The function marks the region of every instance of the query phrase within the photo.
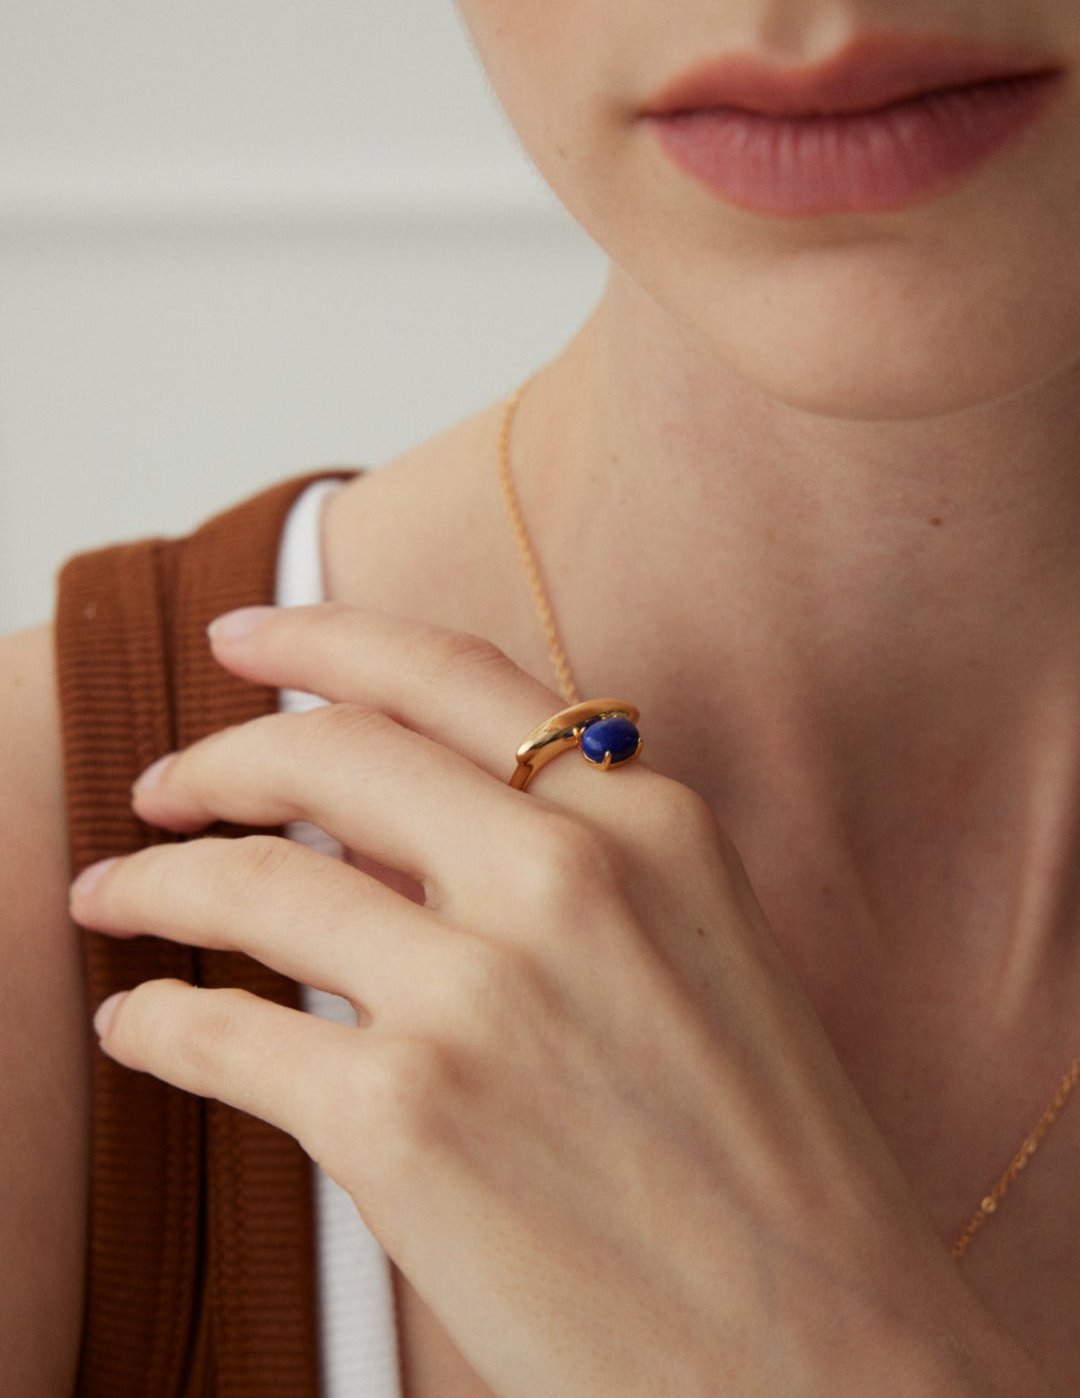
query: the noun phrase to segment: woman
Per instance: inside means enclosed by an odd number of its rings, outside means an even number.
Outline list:
[[[1079,1115],[1056,1090],[1080,1049],[1077,881],[1080,825],[1077,307],[1080,18],[1070,0],[915,0],[898,20],[884,0],[659,5],[652,0],[462,0],[463,15],[517,131],[556,192],[612,257],[610,285],[586,327],[526,391],[330,496],[322,520],[326,609],[246,613],[217,627],[215,662],[246,682],[326,696],[319,711],[240,724],[188,746],[133,794],[146,826],[195,835],[219,818],[261,828],[311,821],[351,850],[347,865],[274,836],[167,844],[119,861],[72,893],[73,917],[108,938],[146,931],[179,945],[232,949],[354,1004],[363,1033],[238,992],[150,979],[97,1017],[101,1051],[119,1064],[259,1117],[291,1135],[341,1185],[395,1264],[403,1383],[408,1394],[1059,1394],[1078,1389]],[[86,1158],[79,969],[65,917],[62,795],[47,632],[5,643],[6,846],[21,851],[2,875],[15,977],[4,1047],[20,1136],[8,1196],[21,1201],[8,1254],[31,1276],[29,1311],[4,1310],[10,1391],[57,1394],[75,1373]],[[580,695],[622,696],[640,710],[645,759],[590,772],[571,754],[530,775],[513,753],[533,727],[564,708],[524,576],[532,542]],[[1004,1171],[1036,1119],[1047,1142],[1028,1172]],[[515,482],[524,526],[506,520],[498,464]]]

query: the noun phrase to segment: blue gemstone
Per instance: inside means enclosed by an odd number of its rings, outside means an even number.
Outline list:
[[[612,717],[593,721],[584,729],[581,739],[581,749],[584,756],[594,764],[602,764],[606,754],[610,752],[612,765],[624,762],[635,756],[640,740],[639,729],[626,717]]]

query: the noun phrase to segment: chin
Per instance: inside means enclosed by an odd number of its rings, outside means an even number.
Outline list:
[[[1068,361],[1035,364],[1022,354],[1011,364],[1007,355],[988,363],[968,345],[938,346],[911,356],[858,340],[839,349],[833,344],[805,344],[803,354],[775,353],[755,354],[745,343],[736,357],[728,357],[720,346],[717,355],[750,387],[778,402],[811,415],[852,422],[911,422],[945,418],[1002,402],[1036,388],[1080,361],[1080,346],[1074,347]]]
[[[856,259],[824,269],[805,259],[760,278],[718,279],[716,296],[685,298],[679,291],[655,285],[650,292],[720,365],[763,394],[807,413],[852,421],[911,421],[945,417],[1003,401],[1044,384],[1080,364],[1080,287],[1068,292],[1064,279],[1047,279],[1041,296],[1028,280],[1022,293],[1017,281],[974,267],[966,276],[956,268],[919,266],[879,257],[870,271]]]

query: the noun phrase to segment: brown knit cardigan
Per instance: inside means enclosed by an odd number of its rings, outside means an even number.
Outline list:
[[[90,1026],[91,1012],[109,993],[157,977],[176,977],[201,986],[239,986],[285,1005],[299,1007],[298,985],[243,954],[202,950],[148,936],[117,940],[80,930],[88,991],[92,1108],[85,1315],[76,1393],[78,1398],[312,1398],[320,1393],[310,1161],[293,1138],[248,1115],[118,1065],[98,1050]],[[130,810],[130,783],[151,760],[226,726],[275,710],[276,692],[236,679],[213,661],[204,630],[212,617],[239,606],[273,601],[278,541],[289,507],[311,480],[352,472],[326,471],[282,482],[177,540],[152,539],[76,556],[65,564],[59,578],[56,638],[72,875],[96,860],[174,837],[143,824]]]

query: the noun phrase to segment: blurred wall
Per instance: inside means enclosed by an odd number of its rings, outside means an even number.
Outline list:
[[[0,16],[0,631],[29,624],[50,614],[56,566],[72,551],[128,537],[177,532],[275,478],[327,463],[376,463],[507,390],[572,335],[602,288],[603,260],[527,165],[490,97],[449,0],[258,0],[8,0]]]

